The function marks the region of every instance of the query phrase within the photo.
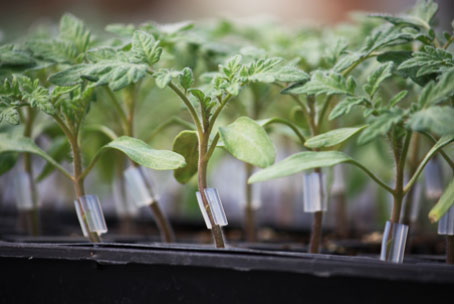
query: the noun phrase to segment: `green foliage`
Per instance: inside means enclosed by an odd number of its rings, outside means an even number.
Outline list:
[[[438,104],[443,102],[454,95],[454,68],[447,71],[440,77],[438,81],[432,82],[425,86],[420,95],[418,102],[421,107],[425,107]]]
[[[333,95],[337,94],[342,95],[353,95],[355,91],[356,85],[355,81],[352,77],[346,78],[341,75],[341,74],[330,72],[315,71],[311,76],[311,79],[302,85],[292,86],[284,90],[282,93],[287,94],[296,94],[317,95],[324,94],[329,95]]]
[[[367,126],[360,126],[362,127],[343,128],[332,130],[322,134],[310,138],[305,142],[305,146],[312,149],[321,148],[326,148],[335,146],[340,144],[346,141],[363,130]]]
[[[380,65],[367,79],[367,81],[363,88],[366,93],[368,94],[370,99],[372,99],[379,88],[380,84],[386,79],[392,76],[391,72],[393,67],[393,63],[385,63],[387,64]]]
[[[187,183],[196,173],[198,168],[198,160],[199,156],[198,149],[198,139],[197,132],[185,130],[179,133],[175,138],[173,144],[173,151],[181,155],[185,158],[186,163],[186,167],[176,169],[174,172],[174,176],[177,181],[183,184]]]
[[[254,174],[249,178],[248,182],[251,183],[261,182],[281,177],[292,175],[306,170],[323,167],[330,167],[342,163],[351,161],[351,158],[342,152],[335,151],[319,152],[308,151],[295,154],[269,167]]]
[[[449,106],[434,106],[429,108],[421,110],[417,112],[413,113],[408,121],[409,126],[412,130],[421,132],[423,131],[432,133],[441,136],[443,135],[454,134],[454,108]]]
[[[255,121],[247,117],[241,117],[228,126],[219,128],[219,132],[225,148],[229,152],[236,158],[240,160],[262,168],[264,168],[273,164],[276,156],[276,153],[273,144],[263,128]]]
[[[156,41],[152,35],[143,31],[137,31],[133,33],[132,47],[131,51],[136,62],[145,63],[151,66],[157,62],[158,62],[162,53],[162,49],[159,45],[159,41]]]
[[[60,86],[71,86],[81,84],[84,79],[94,82],[95,87],[96,86],[108,85],[113,91],[119,90],[131,84],[136,83],[145,77],[148,69],[147,65],[132,63],[125,61],[104,60],[97,63],[76,65],[53,75],[49,78],[49,81],[54,84]]]
[[[454,202],[454,180],[449,183],[449,184],[443,193],[439,200],[435,205],[430,211],[429,214],[429,218],[431,222],[435,222],[439,221],[442,216],[446,213],[453,204]]]
[[[406,25],[428,29],[430,28],[433,19],[438,10],[438,5],[434,1],[430,0],[418,0],[418,1],[414,8],[410,12],[409,14],[399,15],[400,16],[382,15],[378,14],[373,16],[383,19],[393,24],[398,25]]]
[[[43,150],[36,145],[30,138],[14,136],[10,134],[6,134],[0,133],[0,155],[4,155],[2,154],[8,152],[30,153],[35,154],[41,157],[49,163],[66,174],[66,170],[55,160],[48,154]]]
[[[157,150],[152,148],[141,140],[126,136],[122,136],[113,140],[99,150],[92,163],[96,162],[102,152],[109,149],[114,149],[120,151],[128,156],[133,161],[142,166],[156,170],[174,170],[185,166],[186,164],[184,157],[174,152],[166,150]]]
[[[393,110],[385,112],[379,116],[375,117],[368,127],[361,134],[358,139],[358,144],[364,144],[374,139],[379,136],[387,135],[393,127],[402,122],[404,116],[404,112],[400,109],[393,109]]]
[[[452,54],[442,49],[431,47],[433,46],[425,46],[419,51],[414,53],[411,58],[403,62],[399,65],[398,69],[403,70],[416,68],[416,76],[418,77],[423,76],[434,73],[437,74],[441,73],[450,68],[454,66],[454,60]]]
[[[347,114],[350,112],[353,107],[363,104],[367,103],[367,99],[361,96],[357,97],[358,96],[352,96],[344,99],[335,106],[331,112],[328,119],[332,120]]]

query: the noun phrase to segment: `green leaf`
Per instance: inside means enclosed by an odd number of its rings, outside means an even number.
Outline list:
[[[430,211],[429,214],[429,218],[432,223],[434,223],[440,220],[441,218],[449,209],[454,203],[454,180],[452,180],[447,187],[443,193],[439,200],[435,205]]]
[[[66,175],[70,177],[69,173],[56,161],[48,154],[36,145],[30,138],[13,136],[6,134],[0,134],[0,153],[11,152],[15,152],[26,153],[26,152],[38,155],[54,166]]]
[[[344,99],[336,105],[329,115],[329,119],[332,120],[347,114],[350,112],[353,107],[363,104],[367,102],[366,98],[365,98],[361,96],[352,96]]]
[[[454,142],[454,135],[443,135],[435,144],[426,154],[423,159],[419,164],[418,167],[413,175],[404,188],[404,192],[408,192],[409,190],[414,184],[423,170],[426,165],[429,161],[435,154],[439,152],[439,150],[448,145]]]
[[[31,56],[24,52],[19,50],[15,50],[13,45],[6,45],[0,46],[0,67],[4,67],[27,66],[33,66],[35,63],[34,59],[30,57]]]
[[[133,35],[132,44],[132,48],[131,50],[135,58],[137,63],[147,63],[150,67],[154,64],[159,61],[163,49],[159,45],[159,41],[156,41],[154,37],[150,34],[143,31],[135,31]]]
[[[186,164],[184,157],[174,152],[166,150],[157,150],[152,148],[141,140],[127,136],[123,136],[115,139],[104,146],[98,151],[92,163],[99,159],[100,153],[108,149],[115,149],[120,151],[127,155],[131,160],[145,167],[157,170],[174,170],[185,166]]]
[[[454,66],[454,62],[452,54],[444,50],[439,48],[435,48],[431,46],[425,46],[419,51],[414,53],[413,57],[403,62],[399,65],[398,69],[401,70],[416,68],[417,73],[416,76],[418,77],[434,73],[440,73],[444,71],[449,68]]]
[[[376,117],[372,123],[364,130],[358,139],[358,144],[364,144],[374,139],[379,136],[386,135],[391,129],[395,125],[402,121],[403,117],[403,113],[400,109],[396,109],[396,110],[384,113]]]
[[[274,163],[276,154],[273,143],[272,143],[265,130],[255,121],[247,117],[240,117],[233,123],[225,127],[219,128],[219,133],[227,151],[228,151],[236,158],[240,160],[262,168],[269,166]]]
[[[48,150],[48,153],[55,161],[60,162],[62,161],[70,155],[70,147],[68,141],[65,136],[61,136],[53,140]],[[39,182],[43,180],[48,176],[54,171],[55,167],[49,163],[47,163],[43,168],[38,176],[37,175],[36,181]]]
[[[166,69],[161,69],[156,72],[155,72],[153,76],[155,77],[156,85],[160,88],[165,88],[172,79],[180,76],[183,73],[180,71],[178,71]]]
[[[440,103],[446,100],[454,95],[454,68],[452,68],[444,73],[436,83],[432,82],[425,86],[419,97],[418,103],[423,107],[431,105],[435,105]]]
[[[19,113],[18,112],[16,108],[11,106],[12,107],[5,107],[3,108],[0,104],[0,124],[2,121],[6,121],[8,124],[13,125],[18,125],[20,121]]]
[[[407,96],[408,92],[407,90],[404,90],[398,93],[390,99],[389,103],[389,107],[392,108]]]
[[[412,52],[408,51],[389,51],[381,54],[377,56],[377,61],[382,63],[391,61],[397,67],[405,61],[412,58]],[[432,75],[422,76],[417,77],[417,73],[419,68],[415,66],[415,68],[402,69],[402,70],[397,69],[393,69],[393,73],[402,77],[403,78],[409,78],[419,85],[423,86],[433,79]]]
[[[198,137],[196,131],[190,131],[187,130],[180,132],[174,140],[173,145],[173,151],[181,155],[185,158],[186,162],[186,166],[182,168],[176,169],[174,172],[174,176],[177,181],[183,184],[187,183],[196,173],[198,169],[198,159],[199,155],[198,150]]]
[[[346,79],[342,75],[337,73],[330,72],[315,71],[312,75],[310,80],[304,84],[300,86],[294,86],[286,89],[281,92],[284,94],[297,94],[318,95],[322,94],[331,95],[339,94],[340,95],[353,95],[356,87],[356,84],[352,77]]]
[[[333,166],[338,164],[353,161],[349,156],[342,152],[336,151],[317,152],[311,151],[306,151],[304,152],[297,153],[269,167],[254,174],[249,178],[248,183],[253,183],[266,181],[268,180],[291,175],[310,169]]]
[[[71,42],[75,46],[79,53],[85,52],[88,48],[90,44],[91,40],[91,34],[82,21],[76,17],[70,14],[65,14],[60,21],[60,40]]]
[[[131,84],[136,83],[146,76],[148,68],[148,66],[144,64],[139,64],[115,60],[106,60],[91,64],[84,64],[76,65],[50,76],[49,81],[54,84],[60,86],[72,86],[81,83],[83,78],[96,83],[94,84],[97,86],[107,85],[114,91],[119,90]]]
[[[294,66],[288,65],[282,66],[283,58],[273,57],[271,58],[259,59],[251,63],[242,71],[242,75],[248,78],[249,81],[254,82],[259,82],[270,83],[279,81],[282,82],[295,82],[308,80],[309,76],[308,74]]]
[[[383,14],[377,14],[372,16],[383,19],[395,25],[407,25],[415,27],[421,27],[426,29],[430,29],[432,21],[438,10],[438,5],[431,0],[419,0],[415,6],[410,12],[410,14],[395,16]]]
[[[179,77],[180,85],[186,90],[187,90],[193,85],[194,81],[194,79],[192,71],[189,67],[185,67]]]
[[[51,115],[55,114],[56,110],[51,102],[48,89],[40,86],[38,79],[33,80],[25,76],[21,75],[14,75],[19,85],[22,95],[22,99],[28,102],[31,106],[39,109],[47,114]]]
[[[305,142],[305,146],[312,149],[319,148],[325,148],[335,146],[344,142],[363,130],[366,126],[362,126],[360,127],[342,128],[333,130],[310,138]]]
[[[2,175],[12,169],[15,165],[17,161],[18,157],[17,153],[12,152],[9,152],[5,153],[0,153],[0,175]]]
[[[408,124],[412,130],[417,131],[428,131],[441,136],[449,134],[454,134],[454,108],[447,106],[439,107],[441,106],[435,106],[413,113],[408,122]]]
[[[386,79],[393,75],[392,74],[393,63],[389,62],[388,63],[380,65],[367,79],[367,83],[363,86],[364,91],[370,96],[371,100],[379,88],[381,83]]]

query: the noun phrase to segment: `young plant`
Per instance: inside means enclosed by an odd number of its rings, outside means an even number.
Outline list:
[[[314,71],[309,81],[291,86],[282,93],[291,94],[296,101],[300,95],[306,95],[308,106],[301,102],[301,107],[314,136],[306,142],[305,146],[314,150],[298,153],[252,176],[249,182],[256,182],[289,175],[306,170],[332,166],[342,163],[350,163],[360,168],[382,187],[392,195],[394,199],[391,223],[399,223],[403,198],[410,190],[430,158],[445,146],[454,140],[451,130],[437,129],[438,135],[443,135],[419,163],[407,184],[404,183],[404,176],[410,142],[414,133],[431,128],[429,120],[443,122],[443,126],[450,125],[448,115],[444,115],[440,109],[445,109],[448,114],[452,112],[451,98],[454,94],[453,85],[454,70],[445,67],[445,61],[436,66],[431,65],[432,71],[419,71],[418,65],[405,63],[405,60],[414,60],[415,54],[388,49],[392,46],[406,44],[417,39],[436,48],[439,43],[430,26],[437,9],[437,5],[430,1],[420,1],[410,16],[401,18],[385,16],[380,17],[392,22],[392,26],[385,25],[378,28],[368,37],[364,46],[359,50],[340,58],[330,71]],[[316,151],[335,147],[362,131],[358,141],[361,145],[384,135],[388,139],[395,161],[395,185],[392,189],[367,168],[342,152],[334,151]],[[321,134],[319,128],[326,114],[332,120],[348,113],[355,107],[361,107],[364,115],[370,122],[366,127],[337,129]],[[383,81],[391,77],[408,77],[417,83],[425,86],[421,90],[417,89],[412,102],[401,102],[409,92],[403,89],[393,96],[376,96]],[[357,80],[351,76],[347,78],[362,62],[375,57],[384,64],[379,65],[367,78],[363,88],[363,93],[359,93],[356,87]],[[313,116],[316,104],[314,96],[324,96],[317,120]],[[329,105],[334,95],[345,97],[332,110]],[[431,82],[421,78],[430,75]],[[450,38],[448,38],[444,45],[449,45]],[[446,51],[440,47],[438,53]]]
[[[188,68],[178,71],[163,69],[157,71],[149,70],[155,78],[157,86],[163,88],[167,86],[174,91],[186,106],[196,127],[196,131],[184,131],[177,136],[174,143],[174,150],[185,156],[188,166],[175,172],[176,179],[181,182],[187,182],[197,171],[199,191],[211,226],[215,243],[218,248],[226,247],[221,227],[216,223],[209,203],[204,191],[207,187],[207,169],[208,163],[220,139],[222,139],[222,146],[236,158],[252,165],[266,168],[274,162],[275,154],[273,145],[263,129],[258,123],[246,117],[241,117],[228,126],[219,128],[218,132],[213,136],[215,124],[219,116],[231,99],[238,95],[241,88],[249,83],[258,81],[267,82],[273,82],[292,77],[293,82],[300,78],[302,72],[292,67],[283,64],[281,59],[259,60],[246,64],[241,62],[241,56],[234,56],[218,67],[220,71],[210,74],[211,80],[208,84],[197,88],[193,86],[194,82],[192,71]],[[178,80],[178,84],[174,83],[174,79]],[[198,105],[198,109],[194,105]]]
[[[12,151],[32,153],[38,154],[58,169],[73,182],[77,198],[85,196],[84,180],[99,158],[101,153],[109,148],[119,150],[125,154],[133,161],[141,165],[158,170],[172,170],[185,165],[184,159],[176,153],[169,151],[153,149],[140,140],[125,136],[117,138],[101,148],[85,169],[83,168],[80,141],[81,130],[93,100],[94,85],[89,86],[85,80],[81,82],[81,76],[85,76],[82,69],[89,65],[73,65],[68,69],[50,76],[49,80],[58,85],[50,89],[41,85],[38,79],[32,79],[23,75],[16,75],[11,79],[4,82],[2,88],[2,101],[9,106],[6,114],[11,115],[20,107],[33,107],[51,116],[64,134],[71,147],[73,159],[73,174],[69,173],[51,157],[39,148],[30,140],[23,138],[15,138],[4,135],[0,152]],[[71,58],[84,58],[90,44],[90,34],[81,21],[70,15],[65,15],[62,19],[60,27],[60,36],[66,38],[56,42],[40,41],[39,45],[43,48],[35,48],[36,55],[54,53],[61,51],[63,57],[69,54]],[[96,71],[104,71],[113,81],[109,84],[115,89],[119,89],[128,85],[128,81],[133,81],[138,78],[129,74],[121,75],[128,67],[124,62],[111,60],[90,66]],[[100,240],[98,234],[91,232],[89,234],[90,240],[95,242]],[[129,68],[135,71],[140,70],[140,64],[131,64]],[[86,216],[82,214],[84,221],[83,225],[88,229],[88,224]],[[106,74],[104,79],[97,82],[94,86],[106,83]],[[45,47],[53,46],[47,53]],[[146,69],[145,64],[141,67]]]

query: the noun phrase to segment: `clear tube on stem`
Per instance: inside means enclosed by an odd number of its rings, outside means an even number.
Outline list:
[[[150,187],[152,183],[148,175],[139,167],[130,166],[129,168],[125,170],[124,174],[128,187],[128,191],[132,197],[138,209],[139,208],[148,206],[157,201]]]
[[[30,184],[30,180],[28,175],[24,172],[20,172],[15,175],[14,186],[16,201],[17,208],[21,211],[33,210],[33,201]]]
[[[303,174],[303,208],[304,212],[310,213],[314,213],[320,211],[327,211],[327,195],[325,177],[324,173],[311,172],[313,173]]]
[[[454,234],[454,205],[452,205],[445,214],[439,221],[438,228],[438,234],[441,235],[448,235],[453,236]]]
[[[96,195],[85,195],[80,197],[74,201],[77,215],[84,236],[87,237],[89,236],[89,232],[94,233],[100,235],[108,231],[107,227],[99,199]],[[88,227],[85,225],[84,216],[85,216]]]
[[[227,220],[218,191],[214,188],[207,188],[204,189],[214,220],[215,225],[221,226],[225,226],[228,224]],[[212,229],[212,226],[210,222],[209,217],[203,203],[202,196],[198,190],[196,193],[197,200],[203,216],[205,222],[208,229]]]
[[[443,192],[443,182],[442,169],[440,163],[435,157],[428,162],[424,172],[425,174],[426,198],[430,200],[438,200]]]
[[[388,262],[397,263],[402,263],[404,256],[405,248],[408,232],[408,226],[403,224],[387,221],[386,224],[383,236],[381,248],[380,260]]]
[[[134,202],[134,200],[131,196],[130,191],[125,187],[125,179],[117,178],[113,190],[114,198],[113,196],[116,211],[119,217],[133,217],[137,215],[138,209]]]

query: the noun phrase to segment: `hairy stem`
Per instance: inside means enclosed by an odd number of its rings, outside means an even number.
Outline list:
[[[29,181],[30,190],[32,201],[32,209],[27,214],[28,220],[26,221],[30,223],[30,226],[28,227],[30,235],[37,236],[41,234],[41,227],[39,214],[38,203],[38,194],[35,181],[33,177],[33,169],[31,157],[31,153],[24,153],[24,169],[26,173],[27,177]],[[27,117],[24,132],[24,136],[30,138],[32,133],[32,127],[35,116],[33,111],[34,110],[27,106]]]
[[[95,243],[97,242],[101,242],[100,236],[95,232],[91,232],[89,228],[88,223],[87,217],[82,208],[79,198],[85,195],[84,182],[84,178],[81,178],[82,170],[82,162],[80,149],[77,138],[77,135],[72,135],[69,139],[73,155],[74,180],[74,185],[78,203],[81,211],[81,215],[83,219],[83,223],[85,226],[90,241]]]
[[[413,176],[418,166],[419,160],[419,150],[420,136],[418,133],[414,133],[413,136],[410,149],[410,155],[408,164],[409,170],[409,176]],[[405,206],[403,219],[403,223],[410,226],[411,216],[411,212],[414,199],[415,191],[415,187],[412,187],[408,193],[407,193]]]
[[[323,215],[323,211],[318,211],[314,213],[312,227],[310,242],[309,247],[309,253],[319,253],[322,236],[322,227]],[[317,189],[320,193],[320,198],[322,202],[325,200],[323,188],[324,190],[323,180],[323,176],[320,168],[316,168],[315,171],[318,175],[319,179],[319,189]]]
[[[245,192],[246,201],[245,208],[245,218],[244,227],[245,231],[246,241],[251,242],[256,242],[257,240],[256,224],[255,215],[255,211],[252,200],[253,199],[252,192],[252,184],[247,183],[248,178],[252,175],[253,171],[253,165],[246,163],[245,164],[246,177]]]
[[[203,204],[208,216],[210,223],[212,227],[212,233],[216,247],[219,248],[225,248],[225,243],[224,238],[221,226],[215,224],[214,218],[204,190],[207,188],[207,167],[209,158],[205,157],[207,156],[208,142],[209,134],[203,133],[201,139],[199,136],[199,149],[198,172],[198,185],[200,194],[202,198]]]

